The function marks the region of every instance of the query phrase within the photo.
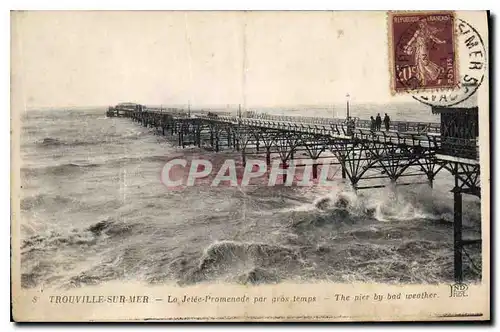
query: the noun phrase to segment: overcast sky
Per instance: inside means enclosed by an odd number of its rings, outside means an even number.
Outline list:
[[[353,101],[385,103],[392,100],[405,102],[409,97],[391,97],[389,87],[386,12],[378,12],[187,12],[19,12],[13,14],[13,73],[21,83],[18,88],[22,94],[26,108],[97,105],[109,105],[124,101],[130,101],[148,104],[170,104],[213,105],[240,104],[244,106],[325,105],[344,102],[347,92]]]

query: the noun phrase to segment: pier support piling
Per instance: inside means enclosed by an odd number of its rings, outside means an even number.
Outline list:
[[[286,171],[284,173],[283,171],[282,180],[282,184],[285,185],[287,181],[287,175],[286,170],[287,170],[289,166],[286,160],[284,160],[281,165],[282,169]]]
[[[317,179],[318,177],[318,163],[317,165],[316,160],[314,160],[314,164],[312,166],[312,175],[313,179]]]
[[[219,135],[218,131],[216,131],[215,136],[215,151],[218,152],[219,152]]]
[[[431,172],[432,173],[427,173],[428,183],[429,186],[432,190],[433,186],[434,178],[434,174]]]
[[[181,146],[183,145],[183,133],[182,129],[178,131],[178,145]]]
[[[456,282],[462,282],[463,278],[462,272],[463,274],[462,247],[462,195],[461,191],[459,187],[454,187],[454,223],[453,227],[454,231],[454,276]]]
[[[227,147],[230,148],[231,146],[231,129],[227,129]]]

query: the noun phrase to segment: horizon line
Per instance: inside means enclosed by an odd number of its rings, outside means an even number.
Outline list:
[[[302,109],[306,108],[321,109],[346,109],[346,101],[333,104],[292,104],[270,105],[254,105],[245,107],[241,104],[202,104],[194,105],[179,103],[169,103],[162,104],[150,103],[152,104],[133,102],[127,102],[129,103],[138,104],[151,107],[180,108],[195,110],[211,108],[218,109],[237,109],[241,107],[242,110],[269,109],[277,109],[281,108],[294,109]],[[65,110],[69,111],[75,109],[96,109],[107,108],[111,106],[115,106],[121,103],[128,103],[126,102],[116,102],[118,103],[103,105],[72,105],[52,106],[26,107],[24,111],[49,110]],[[357,105],[394,105],[415,104],[414,101],[371,102],[363,101],[365,102],[358,101],[354,102],[350,101],[348,106],[353,107]],[[430,107],[427,105],[422,105],[422,107]]]

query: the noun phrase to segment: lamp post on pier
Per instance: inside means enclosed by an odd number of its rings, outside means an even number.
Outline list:
[[[347,118],[348,120],[350,116],[349,113],[349,100],[350,96],[348,92],[346,95],[346,112]]]
[[[347,133],[348,135],[352,135],[353,126],[353,122],[351,120],[350,122],[349,105],[349,100],[350,96],[348,92],[346,95],[346,115]],[[346,179],[347,175],[345,164],[344,166],[343,164],[341,168],[342,172],[342,178],[345,179]]]

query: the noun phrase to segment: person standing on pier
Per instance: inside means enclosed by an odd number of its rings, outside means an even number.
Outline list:
[[[376,131],[380,131],[381,129],[382,120],[379,112],[376,117],[375,123],[376,127]]]
[[[385,116],[383,120],[385,126],[385,130],[388,131],[389,131],[390,123],[390,119],[387,113],[385,113]]]
[[[370,119],[370,130],[375,131],[376,131],[376,122],[373,116],[371,116]]]

